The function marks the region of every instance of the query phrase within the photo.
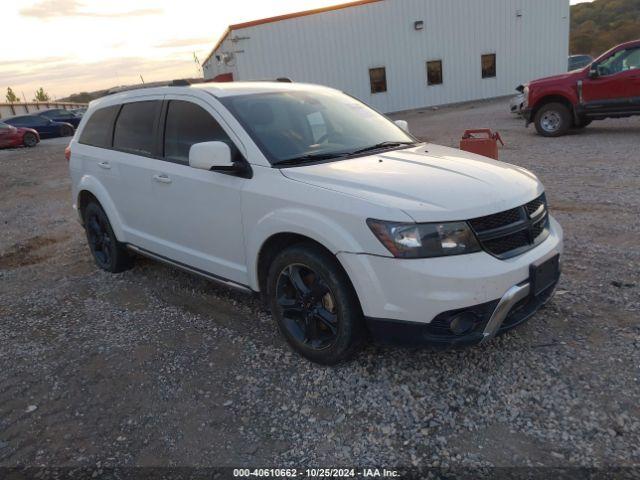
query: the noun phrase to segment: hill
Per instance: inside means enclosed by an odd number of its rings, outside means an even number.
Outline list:
[[[571,29],[570,50],[572,54],[590,54],[595,57],[616,45],[631,40],[640,39],[640,0],[596,0],[591,3],[581,3],[571,7]]]

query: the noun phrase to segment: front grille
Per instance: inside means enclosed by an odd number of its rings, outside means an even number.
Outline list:
[[[529,239],[527,232],[521,232],[491,240],[486,240],[483,245],[485,249],[486,249],[495,255],[502,255],[520,248],[523,246],[528,245]]]
[[[511,210],[475,219],[470,221],[470,222],[475,231],[484,231],[493,229],[503,227],[524,219],[521,207]]]
[[[504,259],[519,255],[533,248],[546,239],[549,233],[549,218],[545,194],[538,198],[520,207],[495,214],[470,220],[469,223],[474,231],[482,247],[491,254],[499,258]]]
[[[531,216],[542,206],[546,206],[546,202],[545,200],[544,195],[537,199],[525,205],[525,209],[526,209],[528,215]]]

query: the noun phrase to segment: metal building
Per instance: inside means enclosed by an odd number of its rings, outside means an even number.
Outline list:
[[[254,80],[287,77],[295,81],[323,84],[337,88],[355,96],[384,112],[390,112],[495,97],[512,93],[516,86],[532,79],[567,71],[570,13],[569,0],[365,0],[321,9],[291,14],[230,26],[203,64],[205,80]]]

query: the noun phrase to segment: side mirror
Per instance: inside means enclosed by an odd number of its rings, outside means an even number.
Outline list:
[[[394,122],[396,125],[397,126],[403,130],[408,133],[410,133],[408,122],[404,120],[398,120]]]
[[[594,64],[594,65],[591,66],[589,73],[589,78],[594,79],[598,78],[600,76],[598,68],[598,66]]]
[[[230,147],[225,143],[217,141],[205,142],[192,145],[189,154],[189,165],[193,168],[212,171],[234,171],[236,168],[232,160]]]

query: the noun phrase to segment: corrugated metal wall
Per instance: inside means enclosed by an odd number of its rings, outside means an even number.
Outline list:
[[[569,0],[386,0],[381,2],[271,23],[233,31],[217,52],[236,52],[230,65],[219,65],[214,56],[205,71],[206,79],[231,70],[236,80],[271,79],[285,76],[297,81],[323,84],[341,89],[386,112],[494,97],[512,93],[517,85],[531,79],[566,72],[569,44]],[[370,94],[369,68],[386,67],[388,92]],[[430,60],[443,60],[444,84],[436,86],[427,86],[426,62]],[[495,53],[497,57],[497,78],[481,79],[481,54]],[[414,21],[424,21],[424,31],[414,30]],[[232,42],[235,37],[248,37]]]

